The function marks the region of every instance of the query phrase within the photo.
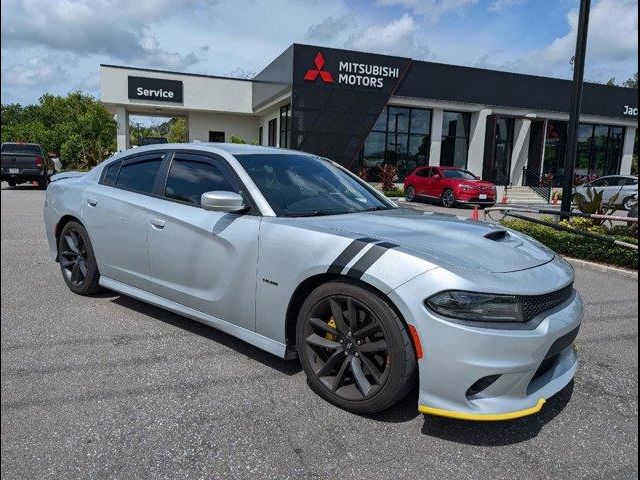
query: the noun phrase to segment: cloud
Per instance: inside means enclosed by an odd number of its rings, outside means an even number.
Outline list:
[[[414,14],[434,21],[438,20],[442,16],[449,12],[462,11],[472,5],[478,3],[478,0],[377,0],[378,4],[384,6],[398,6],[408,9]]]
[[[417,25],[413,17],[406,12],[402,17],[392,20],[388,23],[383,25],[373,25],[350,37],[347,41],[345,46],[352,49],[378,53],[392,55],[406,56],[415,55],[415,58],[428,56],[428,49],[418,47],[414,37],[417,30]]]
[[[79,55],[98,54],[163,68],[183,68],[197,61],[195,54],[172,52],[160,48],[157,40],[149,31],[149,25],[161,21],[178,8],[185,10],[194,8],[191,2],[175,0],[160,0],[152,2],[130,2],[123,0],[116,0],[109,2],[86,2],[79,0],[65,0],[54,2],[43,0],[7,0],[2,2],[1,29],[2,46],[14,48],[37,46],[43,46],[57,51],[73,53]]]
[[[344,16],[336,17],[330,16],[323,19],[320,23],[311,25],[308,29],[305,35],[305,39],[313,41],[330,42],[344,34],[352,25],[351,15],[342,15]]]
[[[637,70],[638,40],[638,2],[633,0],[601,0],[592,6],[589,21],[586,66],[592,70],[604,72],[608,68],[612,69],[614,64],[635,62]],[[568,32],[556,38],[545,47],[515,61],[514,64],[522,69],[537,71],[545,73],[556,71],[563,67],[568,71],[570,67],[570,61],[574,54],[577,35],[578,9],[573,9],[567,14]],[[594,64],[599,65],[596,69],[592,68]]]
[[[68,78],[68,74],[63,67],[68,65],[70,61],[69,57],[60,55],[52,56],[49,55],[45,56],[33,56],[21,62],[10,61],[3,56],[1,73],[3,86],[12,87],[31,87],[44,84],[59,84],[65,82]]]

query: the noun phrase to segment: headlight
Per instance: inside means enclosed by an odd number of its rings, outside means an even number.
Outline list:
[[[466,185],[460,185],[460,187],[459,188],[464,191],[469,191],[473,189],[473,187]]]
[[[446,291],[437,294],[426,300],[427,306],[439,314],[447,317],[473,321],[498,322],[524,322],[522,303],[518,297],[509,295],[499,295],[460,291]]]

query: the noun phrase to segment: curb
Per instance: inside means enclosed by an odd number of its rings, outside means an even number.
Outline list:
[[[572,264],[590,269],[607,273],[616,273],[623,276],[633,279],[638,280],[638,272],[617,267],[614,267],[606,265],[588,261],[569,257],[562,257],[567,261]]]

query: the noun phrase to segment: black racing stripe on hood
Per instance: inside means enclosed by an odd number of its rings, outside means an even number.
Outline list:
[[[366,245],[379,241],[378,239],[366,237],[356,239],[343,250],[342,252],[334,261],[330,266],[327,273],[333,274],[337,274],[341,273],[348,263],[353,260],[358,253],[364,249]]]
[[[382,242],[372,246],[347,272],[347,276],[354,278],[360,279],[369,268],[382,257],[386,251],[392,248],[398,247],[398,245],[390,242]]]

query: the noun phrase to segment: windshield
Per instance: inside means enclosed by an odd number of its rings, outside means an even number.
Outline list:
[[[370,188],[325,159],[308,155],[292,154],[246,154],[235,156],[260,190],[278,216],[307,216],[341,214],[394,208],[391,204],[379,199]]]
[[[38,155],[41,155],[42,153],[40,146],[35,144],[6,143],[1,145],[1,153],[30,153]]]
[[[443,169],[442,171],[445,178],[456,178],[470,180],[476,180],[479,178],[470,172],[465,170],[453,169]]]

